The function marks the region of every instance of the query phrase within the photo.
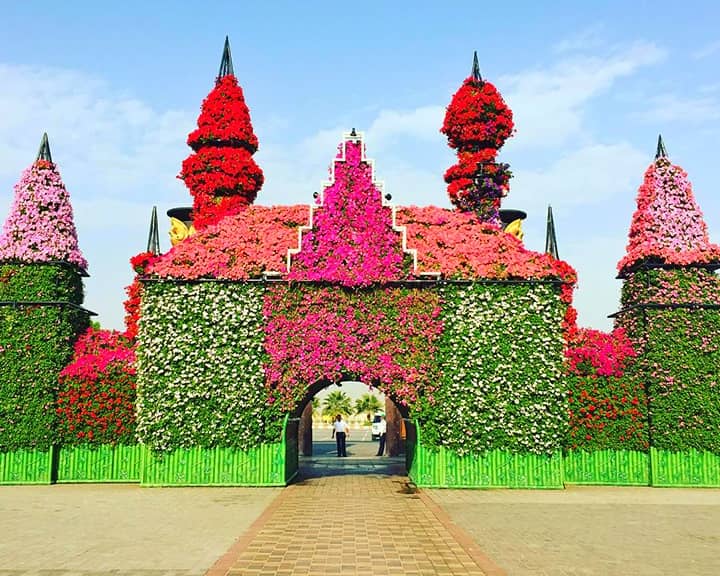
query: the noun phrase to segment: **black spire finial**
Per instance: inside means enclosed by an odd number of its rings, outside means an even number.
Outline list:
[[[229,38],[227,35],[226,37],[218,76],[217,80],[219,81],[222,78],[229,75],[234,75],[230,46],[229,42]]]
[[[472,77],[475,82],[479,84],[483,82],[480,71],[479,63],[477,53],[477,51],[474,51],[473,62],[472,73]]]
[[[668,156],[661,134],[659,134],[655,159],[663,158],[667,158]]]
[[[355,128],[353,127],[350,134],[351,137],[357,137],[357,133]]]
[[[551,206],[548,204],[547,218],[546,239],[545,252],[551,255],[554,259],[559,259],[555,229],[553,215]]]
[[[49,144],[47,133],[44,133],[41,142],[36,161],[43,160],[47,161],[52,163],[52,159]]]
[[[160,254],[159,237],[158,221],[157,216],[157,211],[156,206],[153,206],[150,225],[150,229],[148,238],[147,249],[146,251],[151,253],[156,256]]]

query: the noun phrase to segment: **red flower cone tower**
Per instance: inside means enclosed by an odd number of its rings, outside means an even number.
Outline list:
[[[181,177],[193,196],[193,219],[195,228],[199,229],[218,222],[228,215],[236,214],[254,201],[264,181],[263,172],[251,156],[258,150],[258,140],[253,131],[248,107],[245,102],[243,92],[234,74],[228,37],[226,37],[220,69],[215,86],[203,102],[197,129],[189,134],[187,143],[195,152],[183,161]]]
[[[453,97],[447,109],[441,132],[447,136],[449,145],[457,150],[458,162],[447,170],[444,177],[448,185],[448,193],[451,201],[460,211],[474,211],[481,220],[499,224],[499,211],[501,199],[508,193],[510,176],[509,165],[495,162],[498,151],[513,133],[514,127],[512,112],[494,85],[481,78],[477,56],[475,52],[472,72]]]

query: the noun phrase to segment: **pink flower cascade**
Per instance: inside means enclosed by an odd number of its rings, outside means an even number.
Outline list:
[[[566,356],[570,373],[580,375],[590,375],[622,377],[628,359],[637,356],[631,342],[622,328],[618,328],[609,333],[599,331],[591,329],[580,329],[577,336],[566,351]]]
[[[324,190],[323,204],[315,210],[313,228],[303,234],[300,253],[292,257],[289,280],[327,281],[347,286],[364,286],[402,278],[403,253],[399,234],[393,230],[391,208],[382,205],[381,190],[373,183],[371,166],[362,159],[362,142],[344,141],[334,163],[334,182]],[[342,158],[343,146],[345,159]]]
[[[55,164],[44,160],[39,160],[24,171],[15,188],[15,196],[14,201],[0,237],[0,260],[17,260],[25,262],[37,262],[62,261],[74,264],[83,270],[87,270],[87,262],[79,250],[76,230],[69,195],[62,181]]]
[[[440,313],[440,302],[437,293],[427,290],[404,291],[397,288],[387,288],[371,291],[350,291],[337,287],[327,287],[307,289],[277,285],[265,295],[264,313],[266,320],[265,347],[271,361],[265,368],[266,381],[273,399],[281,402],[284,408],[292,410],[304,394],[308,385],[323,379],[336,382],[347,376],[374,385],[403,405],[413,405],[421,395],[431,397],[438,375],[435,366],[436,342],[443,329]]]
[[[293,206],[267,207],[252,205],[236,215],[226,217],[219,223],[208,227],[173,247],[170,251],[148,266],[146,273],[159,276],[189,279],[206,278],[220,278],[242,280],[259,276],[265,271],[285,272],[287,250],[297,243],[299,226],[307,222],[309,210],[307,205]]]
[[[481,222],[476,214],[469,212],[460,212],[431,206],[427,207],[404,207],[397,210],[397,224],[407,227],[407,245],[417,250],[419,271],[436,271],[451,279],[546,279],[555,278],[574,283],[576,279],[575,271],[565,263],[554,259],[549,255],[527,250],[517,238],[502,231],[492,224]]]
[[[643,183],[639,188],[637,200],[637,208],[632,220],[626,254],[618,264],[618,269],[622,271],[647,258],[658,259],[664,264],[677,265],[702,264],[720,260],[720,246],[710,243],[706,225],[702,213],[695,200],[687,174],[681,167],[671,164],[667,157],[660,157],[646,170]]]
[[[126,338],[120,332],[112,330],[98,330],[91,328],[80,336],[75,345],[73,361],[61,371],[60,378],[76,378],[86,380],[94,380],[112,363],[118,363],[126,366],[129,373],[134,374],[135,353],[134,349]]]

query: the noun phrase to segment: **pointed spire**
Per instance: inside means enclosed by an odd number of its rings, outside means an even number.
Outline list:
[[[477,53],[477,51],[474,51],[472,71],[472,77],[475,82],[479,84],[483,82],[480,71],[479,63]]]
[[[156,206],[153,206],[150,225],[147,247],[146,251],[151,253],[156,256],[160,254],[158,221],[157,214],[157,210]]]
[[[655,158],[656,160],[660,158],[667,158],[668,156],[661,134],[659,134],[658,137],[657,148]]]
[[[218,76],[217,80],[229,75],[234,75],[230,46],[229,42],[229,38],[227,35],[226,37]]]
[[[36,161],[43,160],[47,161],[52,163],[52,159],[49,144],[47,133],[44,133],[41,142]]]
[[[545,252],[551,255],[554,259],[559,259],[555,229],[553,215],[551,206],[548,204],[547,218],[546,239]]]

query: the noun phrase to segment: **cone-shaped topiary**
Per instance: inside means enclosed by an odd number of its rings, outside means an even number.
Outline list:
[[[643,261],[672,265],[706,264],[720,260],[720,246],[710,243],[706,224],[701,211],[694,198],[691,184],[685,171],[672,163],[665,155],[659,155],[646,171],[637,195],[637,208],[632,218],[626,254],[617,265],[622,275],[629,268]]]
[[[196,152],[183,161],[180,177],[184,181],[194,198],[193,219],[195,227],[199,229],[219,221],[226,216],[237,213],[254,201],[264,181],[263,173],[252,157],[258,147],[258,141],[253,131],[248,108],[245,102],[243,92],[232,72],[229,44],[226,38],[221,71],[214,88],[204,100],[198,122],[198,128],[188,135],[188,145]]]
[[[38,160],[25,170],[15,188],[15,197],[11,209],[0,236],[0,260],[28,262],[43,262],[60,261],[74,264],[84,271],[87,267],[87,262],[80,252],[70,198],[55,164],[39,155]]]
[[[447,109],[441,132],[447,136],[449,145],[458,152],[458,163],[447,170],[445,176],[451,201],[459,210],[476,212],[481,220],[499,224],[500,199],[508,193],[510,176],[509,165],[495,162],[497,152],[513,133],[514,127],[512,112],[494,85],[481,78],[475,53],[472,75],[467,78],[453,97]]]

